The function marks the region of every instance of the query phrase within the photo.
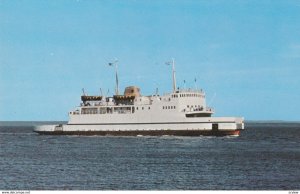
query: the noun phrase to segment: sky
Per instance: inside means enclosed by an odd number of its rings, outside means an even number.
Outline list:
[[[300,121],[300,0],[276,0],[272,1],[262,0],[155,0],[42,0],[0,0],[0,121],[39,121],[68,120],[68,112],[79,105],[83,87],[88,95],[100,95],[100,87],[104,95],[113,95],[115,86],[114,69],[106,64],[117,58],[118,63],[120,90],[123,91],[126,86],[133,85],[139,86],[143,95],[153,95],[157,87],[161,94],[172,91],[172,82],[171,67],[164,64],[172,58],[175,58],[177,85],[181,88],[202,88],[206,93],[207,104],[215,109],[215,116],[240,116],[248,120],[277,120]]]

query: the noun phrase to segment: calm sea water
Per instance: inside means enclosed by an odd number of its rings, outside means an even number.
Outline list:
[[[300,123],[246,123],[246,130],[242,132],[240,137],[174,137],[170,136],[162,137],[103,137],[95,136],[91,137],[77,136],[43,136],[32,132],[34,123],[12,123],[2,122],[0,128],[0,189],[5,190],[15,189],[42,190],[138,190],[225,190],[300,190]]]

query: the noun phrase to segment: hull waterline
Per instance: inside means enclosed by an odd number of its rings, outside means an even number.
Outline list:
[[[228,131],[224,131],[202,130],[147,130],[143,131],[34,131],[41,135],[73,135],[94,136],[167,136],[219,136],[239,136],[240,132],[240,130]]]

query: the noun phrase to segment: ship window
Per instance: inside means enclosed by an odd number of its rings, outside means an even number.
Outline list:
[[[170,106],[168,106],[168,109],[170,109]]]
[[[142,110],[144,110],[144,107],[142,107]]]
[[[148,110],[150,110],[150,107],[148,107]]]
[[[138,107],[136,107],[136,110],[138,110]]]
[[[174,106],[174,109],[176,109],[176,106]]]
[[[189,108],[189,105],[187,105],[187,108]]]

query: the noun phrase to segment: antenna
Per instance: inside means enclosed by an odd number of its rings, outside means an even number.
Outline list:
[[[213,101],[216,96],[216,92],[215,92],[212,98],[208,104],[209,107],[211,105]]]
[[[195,90],[197,90],[197,83],[196,85],[197,81],[196,76],[194,80],[195,86]]]
[[[114,66],[115,68],[116,83],[116,86],[115,91],[116,95],[119,95],[119,90],[118,75],[118,65],[117,64],[118,60],[115,58],[114,62],[109,62],[108,65],[110,66]]]
[[[166,62],[167,65],[171,65],[172,63],[172,72],[173,86],[173,92],[176,92],[176,84],[175,69],[175,61],[173,57],[172,60],[173,61]]]
[[[84,88],[82,88],[83,96],[86,96]]]
[[[101,87],[100,90],[100,95],[103,96],[103,93]]]

